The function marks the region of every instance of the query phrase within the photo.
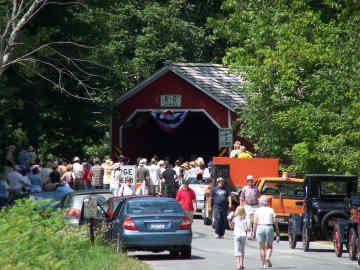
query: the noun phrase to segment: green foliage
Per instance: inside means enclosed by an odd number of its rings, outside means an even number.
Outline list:
[[[78,65],[87,72],[96,75],[83,78],[85,82],[102,90],[95,95],[91,95],[92,102],[75,98],[75,96],[90,96],[87,92],[68,78],[64,79],[65,86],[69,91],[59,91],[58,85],[53,85],[42,79],[38,75],[57,81],[57,75],[54,71],[37,64],[11,66],[0,79],[0,117],[5,120],[0,123],[0,149],[14,143],[20,149],[27,143],[35,146],[42,158],[60,157],[71,160],[74,156],[98,155],[108,151],[104,145],[106,138],[105,132],[109,130],[109,119],[112,114],[114,100],[169,62],[219,62],[224,53],[225,42],[211,33],[206,23],[208,16],[217,14],[222,1],[205,0],[191,1],[182,0],[148,1],[139,0],[125,1],[96,0],[86,1],[80,0],[81,5],[47,5],[38,13],[32,19],[19,36],[19,45],[14,48],[14,56],[18,56],[48,42],[71,41],[88,46],[88,49],[62,45],[44,49],[33,56],[44,61],[48,61],[60,67],[68,66],[72,59],[80,59]],[[0,14],[6,14],[9,2],[0,6]],[[14,134],[15,129],[24,134],[21,138]],[[67,55],[67,61],[58,56]],[[7,19],[3,15],[0,20]]]
[[[360,7],[358,3],[343,1],[302,1],[298,0],[284,1],[261,1],[253,0],[241,1],[227,0],[221,7],[230,14],[222,18],[209,20],[216,34],[228,39],[230,45],[223,62],[242,75],[247,82],[242,90],[247,97],[248,107],[246,111],[240,111],[241,135],[256,141],[256,148],[270,156],[279,157],[287,164],[292,164],[289,169],[304,173],[312,172],[351,173],[360,174],[357,157],[360,146],[358,139],[358,124],[359,82],[360,75],[359,68],[360,56],[358,48],[360,27],[359,20]]]
[[[86,231],[86,227],[79,231],[66,226],[63,219],[63,215],[60,211],[54,212],[50,209],[40,210],[44,208],[44,203],[29,200],[18,201],[14,207],[8,208],[4,208],[0,210],[0,259],[1,269],[7,270],[20,269],[24,270],[45,269],[60,270],[73,269],[85,269],[89,270],[108,269],[117,269],[121,270],[130,269],[151,269],[146,265],[139,261],[128,258],[126,255],[115,253],[113,249],[106,244],[103,240],[97,239],[95,245],[91,246],[90,242],[87,236],[83,236]]]

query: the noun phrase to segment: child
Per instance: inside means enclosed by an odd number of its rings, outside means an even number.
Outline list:
[[[129,177],[125,179],[125,183],[121,186],[116,195],[117,196],[122,196],[135,195],[135,189],[132,185],[131,180],[131,178]]]
[[[246,238],[246,234],[248,230],[247,226],[246,217],[246,213],[244,208],[240,206],[238,206],[235,211],[236,212],[231,212],[228,216],[229,224],[230,222],[230,227],[233,228],[234,240],[234,254],[236,258],[237,265],[237,269],[240,270],[240,269],[244,269],[244,257]]]

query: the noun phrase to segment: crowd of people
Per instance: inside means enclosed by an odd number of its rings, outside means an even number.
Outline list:
[[[11,144],[6,153],[6,165],[1,169],[0,176],[0,207],[16,199],[32,193],[46,191],[53,191],[60,187],[65,187],[72,190],[101,189],[110,189],[114,195],[129,195],[133,194],[166,196],[176,198],[177,191],[186,181],[186,184],[202,181],[209,181],[210,177],[210,171],[203,158],[198,157],[188,162],[184,162],[180,158],[173,163],[168,159],[159,159],[155,154],[149,161],[145,158],[138,158],[136,162],[136,169],[135,184],[132,178],[126,179],[120,175],[122,165],[129,165],[129,161],[126,157],[122,156],[117,160],[113,160],[110,156],[106,156],[102,159],[95,157],[94,159],[82,161],[79,157],[74,157],[71,163],[63,160],[49,160],[41,161],[38,157],[32,146],[25,147],[24,150],[17,152],[15,146]]]
[[[91,160],[81,161],[80,157],[74,157],[72,162],[67,162],[63,160],[47,160],[42,163],[31,146],[27,147],[16,155],[16,147],[12,145],[8,149],[6,156],[6,163],[0,174],[0,207],[9,204],[14,200],[32,193],[46,191],[52,191],[62,187],[72,190],[95,189],[110,189],[115,196],[138,195],[147,195],[173,197],[178,201],[183,208],[185,214],[192,222],[194,214],[197,208],[197,203],[195,193],[188,185],[201,182],[209,183],[212,177],[211,172],[212,162],[206,163],[202,157],[193,158],[190,162],[185,162],[179,159],[173,163],[168,159],[160,159],[155,155],[149,161],[145,158],[138,158],[136,163],[135,184],[132,177],[123,177],[121,173],[122,166],[130,165],[128,159],[122,156],[116,161],[107,156],[102,159],[96,157]],[[240,205],[232,212],[233,207],[230,192],[224,185],[225,181],[221,176],[217,178],[209,196],[209,210],[213,211],[214,221],[213,225],[215,238],[223,238],[228,223],[234,232],[234,253],[237,264],[237,269],[244,269],[245,244],[247,240],[257,239],[259,243],[261,261],[264,268],[272,266],[270,259],[272,252],[272,245],[274,238],[274,230],[279,237],[279,230],[273,209],[267,205],[267,198],[260,195],[254,183],[254,178],[249,174],[246,179],[248,184],[240,192]],[[238,158],[249,158],[253,157],[237,140],[229,157]]]

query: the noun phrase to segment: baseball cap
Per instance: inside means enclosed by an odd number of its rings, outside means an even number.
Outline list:
[[[254,180],[254,177],[252,175],[248,175],[246,178],[246,180]]]
[[[225,181],[224,178],[220,177],[218,179],[217,177],[217,182],[224,181]]]

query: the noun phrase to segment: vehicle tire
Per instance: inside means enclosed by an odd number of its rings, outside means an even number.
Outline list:
[[[302,235],[302,240],[303,248],[304,252],[305,252],[309,251],[310,237],[310,230],[304,225],[303,224]]]
[[[181,249],[180,253],[181,251],[181,257],[185,259],[187,259],[191,258],[191,245],[187,246],[185,246]]]
[[[332,234],[334,231],[334,227],[337,219],[341,218],[347,220],[348,220],[349,217],[348,214],[342,211],[336,210],[334,210],[329,212],[325,215],[324,216],[321,221],[321,233],[325,240],[331,240]]]
[[[343,248],[343,244],[341,242],[340,238],[340,234],[339,230],[335,227],[333,233],[333,239],[335,255],[338,257],[340,257],[342,256]]]
[[[349,249],[348,248],[349,254],[350,261],[351,260],[356,260],[357,256],[357,248],[358,237],[356,232],[354,228],[350,228],[349,236],[348,241],[349,241],[348,245]]]

